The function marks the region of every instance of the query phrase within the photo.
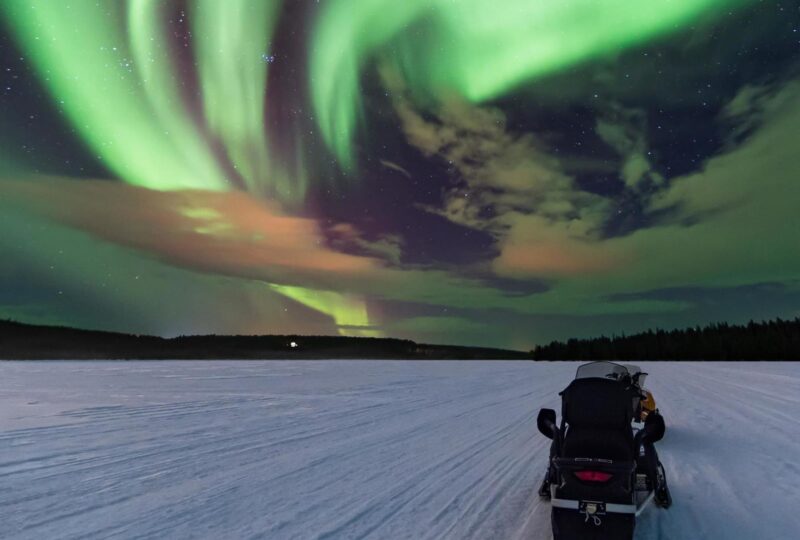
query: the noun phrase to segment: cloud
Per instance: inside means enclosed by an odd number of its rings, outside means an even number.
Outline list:
[[[799,169],[795,141],[796,126],[800,124],[800,81],[794,81],[773,94],[761,125],[746,142],[727,153],[709,159],[700,172],[673,179],[668,187],[653,198],[649,209],[666,211],[661,220],[652,227],[638,230],[624,237],[597,240],[592,245],[593,253],[601,253],[623,262],[611,272],[600,272],[560,279],[546,292],[531,299],[533,309],[543,309],[561,303],[566,305],[580,302],[613,311],[622,305],[612,295],[675,287],[733,287],[767,282],[790,283],[800,277],[800,252],[797,248],[797,240],[800,236],[800,222],[797,218],[797,204],[800,199]],[[582,243],[565,237],[562,247],[569,253],[580,253]],[[518,276],[524,268],[498,265],[498,272],[510,272]],[[541,274],[534,268],[525,275],[535,277]],[[498,263],[508,256],[505,250],[498,259]]]
[[[102,239],[154,254],[168,262],[204,271],[301,284],[304,278],[330,276],[323,281],[334,281],[338,274],[356,275],[377,267],[378,260],[339,253],[327,248],[315,220],[285,215],[276,205],[256,199],[242,192],[177,191],[161,192],[106,181],[72,180],[44,178],[35,180],[1,182],[0,189],[6,198],[45,216],[87,231]]]
[[[213,276],[223,276],[239,282],[240,296],[249,297],[258,290],[258,305],[270,305],[282,311],[271,311],[267,318],[263,306],[255,328],[263,328],[263,321],[268,320],[289,331],[293,326],[280,324],[291,303],[296,313],[299,306],[306,306],[322,314],[322,320],[333,320],[335,327],[365,324],[365,299],[357,294],[335,292],[340,279],[357,279],[359,275],[379,268],[379,260],[344,254],[326,247],[315,220],[284,215],[276,205],[259,201],[242,192],[219,193],[202,191],[186,191],[163,193],[112,182],[40,178],[23,181],[0,181],[0,192],[5,200],[18,208],[84,231],[109,244],[135,250],[139,254],[126,256],[152,259],[205,276],[191,278],[192,283],[207,281]],[[293,319],[295,332],[313,328],[330,329],[331,325],[319,325],[319,316],[307,317],[311,324]],[[305,289],[309,283],[333,291],[315,292],[316,296],[326,298],[321,304],[310,304],[304,300],[312,291]],[[239,302],[231,313],[241,312],[250,302]],[[209,286],[209,298],[221,287]],[[240,332],[253,327],[240,321]],[[284,285],[283,289],[269,288],[274,283]],[[102,253],[105,248],[98,244],[96,250]]]
[[[398,164],[388,160],[380,159],[379,161],[381,165],[389,169],[396,171],[400,173],[407,178],[411,180],[412,176],[410,172]]]
[[[325,304],[314,307],[350,326],[354,325],[334,306],[333,295],[342,295],[338,303],[345,305],[383,299],[407,300],[437,305],[514,307],[500,290],[484,286],[480,280],[464,278],[441,270],[410,267],[391,267],[385,261],[399,258],[400,239],[392,236],[366,242],[352,225],[340,224],[334,227],[334,236],[383,257],[346,254],[329,245],[316,220],[286,215],[275,206],[240,192],[223,193],[199,191],[159,192],[113,182],[48,178],[30,178],[23,181],[0,181],[0,194],[5,203],[41,221],[54,222],[83,231],[108,244],[135,250],[142,256],[199,273],[256,281],[265,290],[268,284],[282,287],[271,291],[289,294],[300,304],[311,305],[301,290],[328,292]]]
[[[493,268],[498,275],[506,277],[529,278],[547,278],[564,277],[585,274],[594,275],[615,270],[626,262],[623,255],[607,248],[602,241],[593,240],[593,235],[586,220],[550,221],[539,215],[516,214],[507,218],[511,224],[509,231],[500,244],[501,253],[493,262]]]
[[[384,78],[394,97],[395,107],[408,141],[426,155],[439,157],[452,167],[456,179],[452,188],[445,191],[441,207],[425,206],[426,210],[443,216],[456,223],[493,233],[502,253],[494,265],[500,276],[523,276],[550,277],[609,270],[619,261],[594,247],[612,206],[607,199],[580,189],[573,178],[564,172],[559,161],[547,152],[545,144],[529,133],[517,134],[507,128],[505,115],[498,109],[474,106],[454,98],[442,102],[431,119],[425,119],[404,96],[403,85],[391,71],[384,70]]]
[[[678,207],[679,211],[670,218],[674,220],[700,219],[707,213],[722,211],[726,214],[747,212],[760,203],[763,215],[739,226],[760,228],[763,223],[774,223],[774,213],[770,208],[786,209],[787,196],[797,193],[796,175],[799,167],[793,148],[793,140],[800,114],[800,79],[775,90],[767,100],[763,95],[758,99],[759,105],[752,107],[750,115],[739,113],[736,117],[741,125],[759,126],[744,143],[726,153],[709,160],[702,171],[671,180],[669,188],[653,199],[652,208],[658,210]],[[752,90],[745,86],[731,103],[741,102]],[[727,111],[738,111],[739,106],[730,106]],[[726,216],[717,216],[721,220]]]
[[[0,317],[35,323],[56,324],[117,331],[168,335],[207,333],[235,333],[244,334],[287,333],[336,334],[337,326],[331,317],[296,303],[268,289],[263,282],[195,271],[165,263],[148,254],[100,240],[90,234],[36,215],[3,197],[0,202],[4,231],[0,238],[3,256],[0,260],[0,278],[6,286],[0,287]]]
[[[365,239],[363,233],[350,223],[339,223],[326,230],[329,241],[333,247],[347,252],[354,250],[377,258],[395,265],[399,265],[401,261],[403,241],[399,235],[384,235],[377,239],[372,241]]]
[[[440,157],[454,170],[454,185],[444,193],[445,204],[442,210],[428,207],[429,211],[437,212],[457,223],[498,233],[507,227],[504,218],[510,212],[536,213],[554,219],[560,219],[580,213],[584,207],[603,203],[601,198],[576,189],[573,179],[562,172],[558,161],[543,150],[544,146],[531,134],[518,135],[507,131],[505,116],[497,109],[476,107],[454,98],[442,103],[434,121],[425,120],[404,98],[397,97],[396,108],[409,142],[427,155]],[[494,218],[490,219],[483,217],[487,209],[491,209]]]
[[[656,173],[648,159],[643,115],[635,109],[616,106],[598,113],[596,133],[624,159],[620,173],[629,190],[638,191],[649,185],[654,194],[642,194],[643,210],[656,218],[652,224],[621,237],[605,238],[601,232],[613,206],[610,199],[583,191],[534,135],[512,133],[499,110],[465,104],[454,99],[444,100],[424,115],[415,109],[390,71],[383,76],[394,97],[395,108],[409,142],[424,154],[442,159],[452,167],[454,186],[444,192],[441,206],[425,208],[461,224],[493,233],[500,253],[491,263],[497,276],[519,279],[547,279],[549,290],[526,297],[528,313],[610,314],[683,311],[692,305],[685,300],[614,296],[623,293],[638,293],[668,287],[706,286],[738,286],[764,282],[786,282],[800,276],[800,254],[794,245],[800,236],[797,214],[799,168],[794,144],[796,128],[800,123],[800,81],[791,82],[778,89],[743,87],[724,109],[722,119],[734,134],[746,131],[748,136],[706,162],[700,171],[667,180]]]
[[[598,136],[616,151],[622,159],[621,177],[628,188],[633,189],[638,189],[647,181],[658,186],[664,182],[664,178],[654,170],[649,158],[648,145],[645,137],[646,129],[646,115],[644,110],[629,108],[618,105],[612,105],[598,115],[595,129]]]

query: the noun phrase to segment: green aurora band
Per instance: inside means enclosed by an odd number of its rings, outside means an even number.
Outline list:
[[[165,21],[167,4],[159,0],[129,0],[125,2],[10,0],[0,6],[12,24],[21,45],[30,57],[53,97],[97,157],[125,182],[158,190],[187,189],[225,190],[238,187],[292,204],[302,200],[306,181],[302,173],[293,178],[271,161],[264,126],[267,65],[261,58],[268,46],[282,2],[276,0],[265,2],[197,0],[189,4],[202,97],[203,123],[196,119],[182,94]],[[229,162],[220,162],[213,150],[216,142],[224,149]]]
[[[270,289],[310,308],[314,309],[331,317],[338,327],[341,335],[364,337],[381,337],[382,333],[377,330],[371,328],[366,304],[361,298],[329,291],[315,290],[301,287],[270,284]]]
[[[454,94],[474,103],[499,97],[517,88],[520,84],[603,55],[609,55],[692,24],[704,15],[725,14],[749,0],[651,0],[644,2],[625,0],[456,0],[328,0],[319,14],[315,25],[310,63],[312,78],[311,93],[315,112],[325,142],[346,169],[353,167],[352,143],[360,108],[360,72],[371,59],[386,62],[398,68],[413,95],[420,101],[433,101]]]
[[[263,188],[263,180],[269,178],[278,199],[293,201],[300,197],[305,178],[298,178],[299,187],[293,187],[285,173],[271,167],[264,128],[266,81],[267,70],[266,63],[260,60],[267,50],[278,18],[281,0],[254,2],[247,0],[196,0],[191,6],[190,18],[193,23],[193,37],[199,62],[199,75],[204,113],[210,130],[222,141],[233,166],[243,178],[248,191],[269,195]]]
[[[155,117],[165,135],[170,135],[169,140],[177,149],[181,162],[174,166],[181,170],[186,169],[186,174],[178,177],[191,186],[194,178],[211,188],[224,188],[226,184],[224,173],[208,151],[207,144],[197,126],[192,123],[180,97],[180,90],[173,75],[176,70],[163,39],[166,31],[162,24],[163,19],[158,0],[131,0],[128,4],[128,30],[133,63],[139,74],[142,88]],[[135,170],[122,168],[120,172],[124,177],[127,169],[132,176],[131,182],[153,188],[164,188],[163,177],[153,175],[149,170]],[[159,161],[172,160],[166,152],[158,152]],[[120,157],[113,153],[107,156],[113,165]],[[148,111],[139,111],[140,115],[146,115]],[[133,140],[124,144],[136,144]]]
[[[181,95],[164,20],[168,4],[158,0],[129,0],[125,2],[5,0],[0,8],[6,13],[24,49],[29,53],[46,85],[87,144],[124,181],[154,189],[200,189],[223,190],[239,187],[295,206],[303,200],[308,179],[303,165],[290,174],[271,154],[264,127],[267,63],[263,62],[279,18],[282,0],[191,0],[188,5],[202,99],[203,122],[198,121]],[[536,78],[603,55],[609,55],[695,23],[699,18],[727,12],[751,0],[653,0],[644,3],[627,0],[505,0],[499,3],[482,0],[326,0],[315,17],[310,47],[310,93],[315,117],[324,141],[345,171],[354,169],[353,142],[361,108],[360,75],[371,60],[395,67],[418,102],[432,104],[451,94],[475,103],[497,98]],[[221,164],[213,149],[219,143],[229,162]],[[296,133],[291,133],[298,149],[305,144]]]
[[[171,68],[162,35],[152,33],[159,29],[154,17],[155,2],[141,1],[129,2],[131,48],[121,34],[125,13],[121,3],[101,3],[84,0],[70,3],[41,0],[11,1],[2,4],[23,48],[33,61],[42,79],[84,140],[107,166],[127,182],[154,189],[175,189],[194,188],[220,190],[228,189],[228,181],[209,162],[208,152],[193,133],[198,132],[179,102],[175,101],[177,94],[169,77],[164,76]]]

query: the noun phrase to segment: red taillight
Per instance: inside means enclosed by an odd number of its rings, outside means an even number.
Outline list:
[[[605,482],[612,478],[612,474],[600,471],[583,470],[575,472],[575,476],[579,479],[583,481],[594,482]]]

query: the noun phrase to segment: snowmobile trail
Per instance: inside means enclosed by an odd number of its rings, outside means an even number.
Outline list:
[[[668,511],[648,510],[637,525],[638,538],[795,538],[800,530],[800,517],[791,511],[800,504],[800,476],[794,463],[799,450],[800,418],[800,367],[795,364],[745,363],[716,364],[694,363],[685,365],[655,364],[647,365],[651,375],[648,381],[668,422],[667,435],[659,445],[659,451],[668,473],[674,504]]]
[[[0,371],[0,538],[25,539],[131,538],[408,539],[550,539],[549,504],[537,495],[550,443],[537,432],[535,418],[540,407],[559,407],[558,393],[571,379],[578,364],[518,362],[336,362],[2,362]],[[675,503],[668,511],[650,506],[637,521],[637,540],[700,538],[795,539],[800,529],[800,441],[800,365],[759,363],[641,363],[667,424],[667,435],[658,445]]]

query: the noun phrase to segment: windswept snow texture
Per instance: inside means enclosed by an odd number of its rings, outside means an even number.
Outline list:
[[[541,406],[559,408],[558,392],[571,380],[577,364],[517,362],[316,362],[0,362],[0,538],[37,539],[76,538],[455,539],[550,539],[549,505],[536,495],[547,457],[548,441],[536,431],[535,416]],[[796,539],[800,531],[800,364],[644,363],[649,382],[669,427],[659,448],[671,485],[675,505],[667,512],[650,506],[638,521],[637,539]]]

